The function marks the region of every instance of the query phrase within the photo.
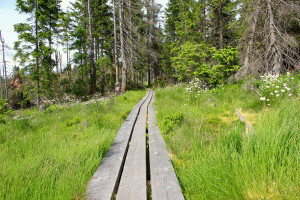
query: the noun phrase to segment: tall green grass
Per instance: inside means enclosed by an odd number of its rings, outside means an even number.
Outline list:
[[[245,91],[240,83],[226,86],[201,95],[195,103],[188,102],[183,87],[170,87],[156,91],[156,107],[159,126],[163,129],[165,117],[176,112],[181,112],[185,115],[183,122],[174,128],[172,132],[164,136],[174,167],[186,199],[192,199],[196,200],[207,199],[299,199],[300,195],[300,113],[299,98],[287,98],[270,107],[264,105],[252,91]],[[240,121],[234,110],[236,108],[241,108],[244,113],[248,113],[253,124],[255,135],[246,136],[244,123]]]
[[[35,116],[29,119],[15,120],[11,117],[6,119],[6,124],[0,124],[0,199],[85,199],[84,194],[89,180],[105,154],[124,120],[136,103],[145,95],[145,91],[128,92],[114,100],[83,105],[77,105],[66,107],[52,106],[44,112],[37,112],[33,110],[20,111],[13,113],[23,117],[30,115]]]

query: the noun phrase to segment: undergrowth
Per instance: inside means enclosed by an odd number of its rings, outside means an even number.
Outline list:
[[[171,159],[186,199],[198,200],[203,199],[299,199],[300,193],[300,165],[299,161],[300,143],[300,106],[298,93],[292,97],[288,96],[270,105],[266,105],[255,91],[251,89],[245,89],[245,83],[225,85],[198,93],[189,100],[190,94],[186,96],[186,89],[184,85],[179,85],[156,90],[156,106],[158,122],[168,148]],[[166,134],[165,120],[177,112],[183,114],[183,119],[181,123],[171,127],[173,134]],[[246,127],[235,112],[236,108],[240,110],[254,130],[254,134],[246,135]],[[294,79],[298,81],[299,76]]]
[[[6,124],[0,124],[0,199],[85,199],[85,191],[89,180],[95,171],[112,142],[121,125],[135,104],[145,95],[145,91],[139,91],[135,92],[128,92],[123,95],[111,100],[87,104],[88,105],[76,105],[63,107],[57,105],[51,106],[44,112],[37,112],[35,109],[19,111],[15,111],[5,118]]]

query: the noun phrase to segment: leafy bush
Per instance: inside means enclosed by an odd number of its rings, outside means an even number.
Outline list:
[[[76,124],[79,124],[81,122],[79,118],[74,118],[70,120],[67,120],[65,123],[66,126],[70,127]]]
[[[7,108],[8,103],[6,103],[4,99],[0,99],[0,124],[4,124],[7,122],[4,120],[4,116],[8,114],[12,111],[11,108]]]
[[[163,120],[161,129],[162,133],[167,135],[168,134],[178,125],[181,123],[184,118],[184,114],[182,112],[178,112],[172,115],[166,115]]]
[[[45,111],[46,114],[48,114],[59,110],[63,108],[62,106],[56,105],[50,105]]]
[[[11,108],[7,108],[8,103],[6,103],[4,99],[0,99],[0,115],[3,115],[8,114],[12,111]]]
[[[202,68],[202,65],[206,63],[204,62],[213,55],[214,49],[209,47],[204,44],[196,44],[191,42],[187,42],[182,45],[178,47],[175,47],[172,51],[175,55],[175,56],[171,58],[172,63],[172,67],[177,69],[177,73],[175,76],[181,80],[186,80],[194,76],[193,72],[198,69]]]
[[[73,94],[77,97],[83,97],[87,95],[89,90],[88,91],[89,86],[88,85],[85,81],[81,79],[77,79],[72,85],[72,94]]]
[[[191,79],[197,77],[202,80],[211,85],[216,85],[221,83],[236,72],[239,68],[239,57],[237,48],[229,46],[227,48],[218,50],[214,47],[210,47],[205,44],[196,44],[189,42],[187,42],[182,45],[178,47],[173,48],[172,52],[175,56],[171,58],[172,67],[176,69],[176,73],[175,77],[182,81],[190,80]]]

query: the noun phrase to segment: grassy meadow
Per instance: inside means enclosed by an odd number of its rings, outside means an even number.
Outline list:
[[[0,123],[0,199],[66,199],[84,199],[84,194],[89,180],[98,166],[113,140],[121,125],[135,104],[145,95],[146,91],[140,91],[136,92],[128,92],[113,99],[95,103],[64,106],[55,105],[51,106],[43,112],[39,112],[34,109],[18,111],[13,112]]]
[[[211,90],[197,92],[190,96],[186,85],[179,85],[156,90],[156,109],[158,122],[169,151],[170,156],[186,200],[217,199],[278,199],[295,200],[300,198],[300,126],[299,75],[294,80],[293,95],[287,95],[268,105],[268,102],[260,100],[260,96],[244,82],[242,83],[224,85]],[[252,132],[247,131],[244,124],[234,110],[239,110],[253,128]]]

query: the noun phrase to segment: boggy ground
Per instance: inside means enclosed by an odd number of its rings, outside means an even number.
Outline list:
[[[81,104],[69,106],[64,106],[52,105],[43,112],[36,111],[35,109],[16,111],[5,117],[5,123],[0,123],[0,199],[84,199],[85,190],[89,180],[92,176],[112,142],[121,125],[135,104],[145,95],[146,91],[139,91],[135,92],[128,92],[112,100],[96,101],[89,104]]]
[[[299,75],[294,81],[296,82],[293,95],[284,97],[268,106],[266,101],[260,101],[260,97],[254,90],[245,88],[245,83],[224,85],[208,91],[200,91],[191,96],[186,88],[191,86],[179,85],[156,90],[156,106],[158,122],[164,136],[175,170],[180,182],[185,198],[194,200],[207,199],[299,199],[300,191],[299,153],[300,149],[300,130]],[[254,133],[246,135],[245,124],[241,122],[235,111],[237,107],[253,127]]]

